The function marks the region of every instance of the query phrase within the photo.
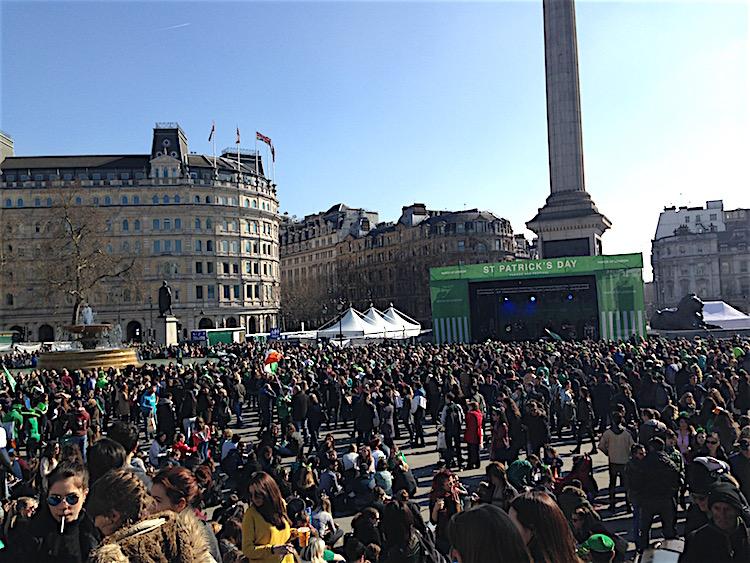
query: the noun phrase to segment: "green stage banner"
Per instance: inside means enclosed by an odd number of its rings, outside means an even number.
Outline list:
[[[460,265],[430,269],[430,280],[435,281],[467,279],[471,281],[476,281],[519,278],[536,278],[546,276],[581,275],[600,272],[604,270],[621,269],[639,269],[643,267],[643,256],[639,253],[618,255],[570,257],[536,260],[521,260],[483,264]]]
[[[596,280],[597,300],[599,316],[599,337],[606,340],[626,339],[633,335],[646,337],[646,319],[642,273],[643,261],[641,253],[589,257],[568,257],[538,260],[521,260],[488,264],[457,265],[430,269],[430,283],[434,341],[438,343],[472,342],[469,296],[469,283],[508,279],[531,279],[545,277],[580,275],[594,275]]]

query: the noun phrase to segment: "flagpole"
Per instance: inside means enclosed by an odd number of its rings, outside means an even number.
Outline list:
[[[240,155],[240,138],[239,127],[237,127],[237,141],[236,139],[237,147],[237,155],[238,171],[238,175],[241,174]]]
[[[272,183],[275,184],[275,151],[272,150],[272,177],[273,175]]]
[[[258,157],[258,144],[257,146],[258,138],[257,133],[256,131],[255,144],[255,163],[256,177],[260,177]]]

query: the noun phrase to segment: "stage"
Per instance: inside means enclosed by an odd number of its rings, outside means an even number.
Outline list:
[[[478,342],[488,340],[532,340],[547,336],[576,340],[585,338],[614,340],[646,335],[646,321],[643,290],[641,253],[628,255],[571,257],[537,260],[524,260],[487,264],[461,265],[430,269],[430,280],[434,338],[436,342]]]

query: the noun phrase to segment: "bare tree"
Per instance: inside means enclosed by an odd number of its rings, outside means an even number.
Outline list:
[[[122,254],[115,252],[112,242],[113,229],[111,208],[77,204],[75,198],[80,192],[80,181],[75,187],[59,188],[49,215],[49,231],[45,241],[44,255],[49,258],[39,263],[39,274],[53,302],[61,298],[70,297],[72,301],[71,322],[78,325],[81,309],[105,282],[136,282],[137,261],[133,253]]]

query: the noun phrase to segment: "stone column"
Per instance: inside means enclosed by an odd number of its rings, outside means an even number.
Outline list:
[[[545,43],[545,57],[550,185],[552,193],[564,191],[585,191],[582,140],[581,113],[578,68],[577,42],[574,0],[543,0]]]

